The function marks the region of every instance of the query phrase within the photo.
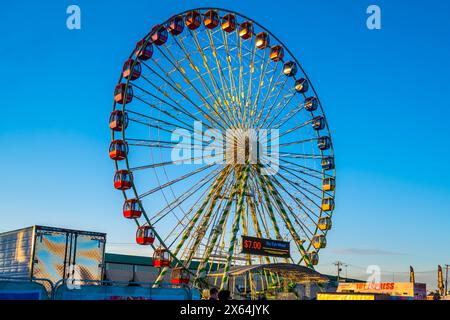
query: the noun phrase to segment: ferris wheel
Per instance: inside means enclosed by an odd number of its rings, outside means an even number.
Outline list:
[[[332,214],[334,209],[335,177],[334,153],[329,127],[319,99],[309,79],[300,64],[283,43],[260,24],[242,15],[223,9],[201,8],[180,13],[153,27],[149,33],[139,41],[124,64],[119,81],[114,91],[114,106],[108,122],[113,136],[108,153],[115,162],[114,188],[122,191],[124,197],[123,216],[137,222],[136,243],[153,247],[153,264],[159,268],[158,283],[170,272],[172,284],[186,284],[195,279],[204,278],[212,268],[223,269],[222,287],[228,283],[228,272],[232,266],[283,262],[303,265],[311,268],[319,262],[318,252],[326,246],[326,235],[332,225]],[[255,246],[253,251],[260,249],[261,243],[246,242],[245,239],[262,239],[278,241],[289,246],[289,255],[278,255],[275,248],[261,255],[243,250],[244,246]],[[258,135],[256,145],[249,146],[249,131],[266,133],[263,139]],[[260,144],[271,141],[270,153],[261,153]],[[225,143],[219,144],[218,135],[230,132]],[[244,154],[243,161],[236,161],[239,151]],[[270,172],[268,163],[276,163]]]

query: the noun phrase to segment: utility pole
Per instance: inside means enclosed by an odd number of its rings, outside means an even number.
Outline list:
[[[347,264],[344,263],[340,261],[335,262],[334,264],[337,268],[337,282],[340,282],[340,274],[342,270],[343,265],[344,266],[347,267]]]
[[[446,264],[445,267],[446,267],[446,271],[445,286],[445,295],[448,295],[448,275],[449,267],[450,265]]]

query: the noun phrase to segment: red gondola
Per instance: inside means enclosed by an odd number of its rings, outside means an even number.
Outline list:
[[[170,19],[168,27],[169,31],[172,35],[178,35],[182,33],[184,29],[183,17],[179,15],[175,15],[177,16],[174,16]]]
[[[270,44],[270,38],[267,32],[261,32],[256,35],[256,47],[259,49],[263,49],[267,48]]]
[[[226,14],[222,19],[222,29],[226,32],[231,32],[235,30],[237,26],[236,18],[235,15],[231,14]]]
[[[217,27],[219,24],[219,17],[216,11],[214,10],[208,10],[204,15],[204,23],[205,27],[209,29],[213,29]]]
[[[249,39],[253,34],[253,26],[252,22],[248,21],[246,21],[242,23],[239,28],[239,36],[243,39]]]
[[[141,226],[137,228],[136,237],[136,243],[140,245],[151,245],[154,243],[155,237],[154,233],[150,226]]]
[[[170,266],[171,260],[169,251],[163,248],[156,248],[153,254],[153,266],[156,267],[166,267]]]
[[[125,63],[123,67],[122,74],[124,78],[131,80],[135,80],[139,78],[141,74],[142,70],[141,64],[139,62],[132,59],[128,59]]]
[[[185,17],[185,23],[187,27],[191,30],[194,30],[201,26],[201,16],[199,12],[195,10],[191,10],[193,11],[188,12]]]
[[[128,147],[127,143],[122,140],[115,140],[110,143],[109,150],[109,155],[112,160],[120,161],[125,159],[128,153]]]
[[[270,56],[269,54],[270,59],[276,62],[277,62],[283,59],[284,55],[284,50],[282,46],[280,45],[274,45],[276,46],[272,46],[270,50]]]
[[[115,87],[114,94],[114,101],[120,104],[126,104],[131,102],[133,98],[133,90],[131,84],[127,84],[129,85],[127,87],[125,83],[120,83]]]
[[[177,267],[179,268],[173,268],[171,275],[171,283],[176,285],[185,284],[189,284],[190,280],[190,275],[188,271],[184,268]]]
[[[140,59],[141,60],[145,61],[151,58],[153,54],[153,47],[151,42],[144,43],[147,41],[143,40],[141,40],[136,44],[135,53],[136,57]]]
[[[163,44],[167,41],[168,37],[168,32],[166,28],[164,26],[160,25],[156,25],[152,28],[151,33],[152,33],[151,38],[154,44],[158,45],[162,45]]]
[[[141,206],[139,200],[135,199],[129,199],[124,202],[123,209],[123,216],[128,219],[133,219],[140,218],[142,214],[142,211]]]
[[[128,116],[126,112],[124,113],[120,110],[115,110],[111,112],[109,120],[109,127],[114,131],[122,131],[123,128],[126,129],[128,125]]]
[[[127,190],[131,188],[132,184],[132,173],[126,170],[118,170],[115,175],[114,178],[114,187],[119,190]]]

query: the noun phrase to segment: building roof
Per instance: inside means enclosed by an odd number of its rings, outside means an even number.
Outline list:
[[[277,273],[283,276],[284,278],[289,279],[298,283],[314,281],[315,282],[329,282],[329,278],[312,269],[302,266],[296,264],[280,263],[274,263],[270,264],[262,264],[243,266],[237,266],[230,268],[229,273],[230,276],[239,276],[251,272],[268,271],[272,271]],[[209,277],[219,277],[223,276],[224,269],[222,269],[208,274]]]

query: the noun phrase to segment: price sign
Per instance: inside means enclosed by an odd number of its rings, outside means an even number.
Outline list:
[[[241,253],[257,255],[270,256],[286,258],[290,258],[290,243],[288,242],[276,240],[260,238],[246,236],[242,236],[242,244]]]

